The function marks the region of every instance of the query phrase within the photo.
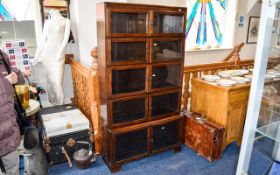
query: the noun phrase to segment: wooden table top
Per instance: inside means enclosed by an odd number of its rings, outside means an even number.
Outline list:
[[[192,84],[198,84],[202,86],[206,86],[210,87],[224,91],[229,91],[242,89],[246,88],[244,89],[250,88],[251,84],[251,82],[246,83],[244,84],[240,84],[238,83],[232,86],[222,86],[215,82],[210,82],[206,81],[201,78],[193,78],[192,80]]]

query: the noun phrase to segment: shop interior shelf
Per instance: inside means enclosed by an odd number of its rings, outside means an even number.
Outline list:
[[[275,141],[280,142],[280,121],[276,121],[274,122],[273,122],[269,124],[263,126],[256,129],[257,132]]]

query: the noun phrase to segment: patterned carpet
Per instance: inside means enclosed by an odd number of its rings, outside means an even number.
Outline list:
[[[217,161],[213,162],[209,162],[205,159],[195,153],[195,152],[183,145],[182,146],[182,151],[178,153],[174,154],[173,151],[169,151],[165,152],[146,158],[126,164],[122,168],[120,172],[113,174],[116,175],[234,175],[236,169],[238,158],[239,151],[239,147],[234,143],[227,147],[221,159]],[[49,175],[108,175],[112,174],[103,161],[101,157],[98,157],[97,160],[89,169],[83,170],[76,169],[75,167],[69,168],[65,163],[49,167]]]

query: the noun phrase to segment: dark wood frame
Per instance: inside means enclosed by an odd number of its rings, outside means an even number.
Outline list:
[[[183,68],[182,64],[184,63],[180,62],[163,62],[161,63],[155,63],[150,65],[149,68],[149,81],[150,81],[148,85],[149,85],[148,88],[148,92],[154,93],[152,92],[158,92],[166,90],[167,91],[177,89],[181,89],[182,85]],[[180,86],[168,87],[156,88],[152,88],[152,68],[155,67],[167,66],[171,66],[172,65],[181,65],[180,78]]]
[[[107,15],[108,13],[108,19],[107,17],[106,23],[108,27],[106,29],[106,35],[112,37],[121,37],[138,36],[147,36],[149,32],[148,28],[149,28],[147,24],[148,24],[149,18],[149,11],[145,9],[131,9],[127,8],[123,7],[125,8],[108,8]],[[142,13],[147,14],[146,17],[146,33],[112,33],[110,27],[111,29],[111,16],[113,12],[122,13]]]
[[[156,37],[152,39],[150,39],[150,44],[151,48],[150,46],[151,51],[150,52],[150,62],[154,63],[161,62],[159,63],[166,62],[177,62],[184,61],[184,54],[185,50],[184,47],[184,43],[185,42],[181,42],[181,57],[179,58],[167,58],[170,60],[155,60],[155,58],[153,58],[153,54],[154,50],[153,48],[154,42],[160,42],[164,41],[163,42],[169,41],[173,42],[171,41],[177,41],[181,40],[182,41],[182,37]]]
[[[178,115],[180,114],[181,104],[181,89],[176,89],[178,90],[165,91],[161,92],[153,93],[149,95],[149,112],[148,117],[149,115],[148,119],[151,120],[155,120],[159,119],[172,115]],[[177,91],[178,93],[178,108],[176,112],[167,113],[160,115],[155,118],[152,117],[152,99],[154,96],[158,96],[170,94],[176,93]]]
[[[120,3],[105,3],[104,6],[107,10],[108,11],[104,12],[108,17],[105,21],[106,25],[105,26],[106,33],[105,31],[107,37],[114,37],[141,36],[168,36],[172,37],[177,36],[181,36],[181,37],[185,36],[186,18],[186,8],[181,7],[158,6],[160,5],[151,5],[127,3],[126,4]],[[146,34],[136,33],[123,34],[121,33],[114,33],[116,34],[111,33],[110,29],[111,13],[113,12],[134,13],[147,13],[146,24]],[[168,14],[172,15],[183,16],[182,23],[183,24],[182,29],[182,33],[153,33],[153,20],[154,22],[153,15],[155,13]]]
[[[147,129],[147,141],[146,139],[147,145],[147,152],[133,157],[121,160],[116,160],[115,151],[114,147],[112,152],[113,152],[114,157],[113,155],[113,161],[117,163],[118,164],[119,164],[129,161],[138,159],[143,157],[148,156],[149,152],[149,143],[150,133],[149,135],[150,131],[150,127],[140,127],[142,128],[137,128],[121,132],[116,132],[112,133],[113,145],[116,145],[116,138],[119,134],[120,135],[128,133],[135,132],[141,130],[143,130]]]
[[[138,95],[149,92],[148,91],[148,85],[149,67],[145,64],[140,64],[136,65],[132,65],[122,66],[108,67],[107,69],[108,81],[108,94],[107,94],[109,98],[116,98],[130,96]],[[146,70],[145,85],[145,89],[140,91],[130,92],[115,94],[112,93],[112,71],[115,70],[128,70],[139,69],[141,68],[145,68]]]
[[[255,44],[258,42],[250,42],[249,39],[249,32],[251,24],[251,20],[252,18],[259,19],[261,18],[257,16],[250,16],[249,19],[248,27],[247,31],[247,35],[246,42],[248,44]],[[259,26],[258,29],[259,31]]]
[[[182,136],[183,132],[182,134],[183,119],[178,119],[180,120],[175,120],[161,123],[161,124],[154,125],[151,129],[151,138],[153,138],[154,134],[153,135],[153,130],[152,130],[153,128],[161,125],[165,125],[173,122],[179,122],[179,125],[177,129],[178,131],[178,137],[179,139],[177,143],[173,145],[171,145],[167,147],[159,149],[153,149],[152,143],[151,146],[151,154],[156,154],[173,148],[173,149],[175,153],[180,151],[181,149],[181,142],[180,138],[182,138]],[[153,143],[153,140],[152,141]]]
[[[151,24],[153,27],[150,27],[152,28],[151,33],[154,36],[166,36],[168,34],[170,36],[176,37],[185,36],[185,24],[186,19],[184,15],[184,12],[181,12],[179,8],[177,12],[172,11],[168,11],[164,10],[166,11],[158,10],[158,11],[156,10],[151,13],[151,17],[150,20],[152,21]],[[154,26],[153,26],[154,22],[154,15],[155,13],[168,15],[177,16],[183,16],[182,21],[182,33],[154,33]]]
[[[150,49],[150,43],[148,38],[113,38],[111,39],[107,39],[107,46],[108,44],[107,50],[106,52],[108,53],[107,60],[107,65],[110,66],[110,65],[115,66],[121,65],[140,64],[148,63],[150,59],[150,53],[149,55]],[[137,61],[128,61],[116,62],[112,62],[111,55],[112,47],[112,43],[115,42],[132,42],[130,43],[137,42],[145,42],[146,44],[146,55],[145,62]]]
[[[156,12],[173,15],[184,15],[184,19],[186,19],[186,8],[137,4],[121,3],[110,3],[106,2],[97,4],[97,12],[98,56],[99,59],[98,64],[98,70],[100,86],[100,113],[101,117],[100,126],[102,135],[103,153],[103,157],[111,171],[116,171],[120,170],[122,164],[134,160],[168,149],[172,149],[176,152],[180,150],[181,136],[181,129],[182,125],[178,128],[179,132],[179,139],[177,144],[168,146],[159,150],[152,150],[152,133],[151,129],[154,126],[166,124],[179,119],[181,123],[182,116],[180,116],[178,111],[174,114],[169,114],[164,117],[152,120],[150,118],[150,111],[149,107],[150,101],[150,97],[156,94],[163,94],[171,92],[179,92],[178,102],[180,107],[183,72],[185,37],[184,31],[186,23],[183,21],[182,33],[178,34],[174,33],[153,34],[153,13]],[[116,140],[115,136],[122,133],[131,132],[142,128],[148,128],[148,133],[149,150],[148,154],[140,155],[116,162],[114,147]],[[142,96],[146,96],[148,102],[148,106],[145,112],[149,112],[145,120],[138,120],[117,125],[112,125],[112,101],[131,99]],[[120,70],[135,69],[138,68],[146,68],[145,80],[145,90],[119,94],[112,94],[112,70]],[[146,62],[144,63],[127,62],[113,63],[111,61],[111,43],[115,41],[125,41],[129,42],[138,41],[146,41]],[[110,33],[111,12],[116,12],[133,13],[138,12],[143,13],[147,13],[146,26],[146,33]],[[149,88],[151,87],[152,66],[174,65],[178,64],[181,68],[180,77],[179,75],[180,85],[177,87],[168,87],[153,89]],[[179,59],[172,60],[154,61],[152,59],[152,40],[167,41],[182,40],[182,57]]]
[[[145,109],[148,109],[149,99],[148,95],[146,94],[142,95],[132,96],[122,98],[114,99],[109,99],[108,102],[108,126],[111,128],[118,128],[118,127],[130,125],[140,123],[146,121],[148,121],[149,117],[149,114],[147,110],[145,110],[145,117],[142,119],[134,120],[129,122],[125,122],[116,124],[113,124],[113,109],[112,111],[113,104],[114,102],[118,102],[127,101],[135,99],[145,98]]]
[[[177,152],[181,150],[181,140],[179,139],[177,143],[173,145],[159,149],[155,150],[153,150],[153,128],[157,126],[164,125],[174,122],[179,122],[178,133],[178,138],[182,138],[182,131],[183,121],[181,116],[179,115],[173,115],[172,117],[166,118],[162,120],[156,120],[139,124],[126,127],[124,127],[118,128],[113,131],[109,130],[106,131],[108,136],[106,138],[108,144],[105,146],[108,146],[109,154],[106,155],[108,156],[103,156],[104,161],[108,165],[112,172],[120,171],[122,163],[123,164],[125,164],[131,161],[136,160],[155,154],[162,152],[169,149],[174,149],[174,152]],[[137,131],[145,129],[147,129],[148,130],[147,135],[147,153],[142,154],[125,159],[118,161],[116,160],[115,151],[116,136]]]

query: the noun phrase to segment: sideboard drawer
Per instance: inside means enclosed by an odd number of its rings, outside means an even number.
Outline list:
[[[245,101],[247,101],[249,96],[249,92],[246,88],[246,90],[241,90],[230,92],[230,98],[229,96],[230,102],[231,103],[241,101],[247,100]]]

